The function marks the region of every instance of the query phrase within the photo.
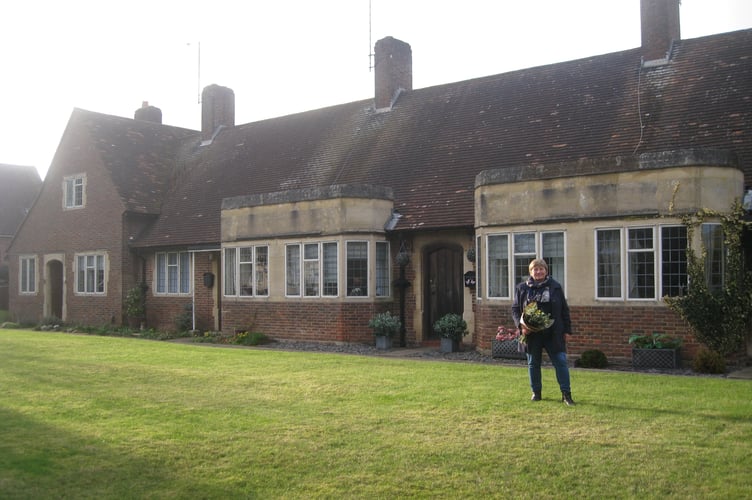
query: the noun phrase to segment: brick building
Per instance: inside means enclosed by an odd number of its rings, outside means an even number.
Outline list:
[[[499,324],[510,324],[511,293],[533,256],[545,257],[569,297],[575,328],[570,351],[599,347],[611,358],[629,358],[627,339],[633,331],[662,331],[687,338],[687,357],[697,349],[686,326],[661,300],[686,288],[686,236],[678,216],[706,207],[726,211],[752,181],[752,29],[681,41],[678,0],[642,0],[643,46],[633,49],[422,89],[412,89],[412,52],[408,43],[389,37],[376,43],[374,98],[236,126],[233,89],[214,85],[204,88],[202,130],[194,131],[161,125],[161,110],[144,104],[132,120],[77,109],[73,112],[37,203],[12,246],[10,265],[22,277],[24,266],[37,265],[38,281],[14,283],[10,309],[19,320],[37,321],[46,314],[88,324],[124,322],[123,296],[142,282],[147,288],[146,325],[173,329],[176,318],[190,310],[192,327],[202,330],[256,330],[277,338],[339,342],[373,342],[367,321],[376,311],[405,309],[406,344],[419,345],[435,340],[431,324],[448,311],[462,314],[470,326],[469,344],[487,350]],[[718,225],[705,228],[710,242],[718,239]],[[395,287],[403,272],[409,287]]]

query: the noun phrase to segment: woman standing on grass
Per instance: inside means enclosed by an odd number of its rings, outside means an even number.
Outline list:
[[[530,384],[532,391],[531,401],[541,401],[542,379],[541,372],[542,354],[544,347],[553,365],[562,395],[562,401],[569,406],[575,405],[571,395],[570,376],[567,362],[565,336],[571,333],[570,311],[561,285],[549,275],[548,264],[542,259],[533,259],[529,265],[530,278],[516,286],[512,310],[513,319],[526,340],[526,352]],[[522,319],[527,307],[533,303],[537,304],[537,310],[547,314],[554,322],[546,328],[534,332]]]

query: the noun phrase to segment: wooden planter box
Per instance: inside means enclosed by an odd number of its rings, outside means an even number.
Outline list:
[[[670,349],[654,349],[632,348],[632,364],[635,369],[646,369],[650,368],[665,369],[670,369],[679,368],[681,363],[680,352],[680,348]]]
[[[518,351],[518,340],[505,340],[501,341],[493,339],[492,344],[492,358],[526,359],[525,353]]]

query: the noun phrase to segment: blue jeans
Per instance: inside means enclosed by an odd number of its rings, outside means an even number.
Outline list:
[[[539,345],[535,346],[528,346],[527,357],[530,385],[533,392],[540,392],[542,388],[542,378],[541,374],[542,354],[544,345]],[[556,378],[562,392],[571,392],[570,377],[567,361],[566,352],[562,351],[552,353],[548,346],[544,346],[555,369]]]

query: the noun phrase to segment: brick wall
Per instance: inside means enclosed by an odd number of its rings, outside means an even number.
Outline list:
[[[569,306],[574,333],[567,338],[567,350],[571,359],[575,359],[584,351],[590,349],[599,349],[605,353],[610,362],[620,364],[630,363],[631,358],[631,346],[628,342],[628,337],[634,333],[647,334],[658,332],[683,339],[682,356],[685,360],[691,359],[700,347],[692,335],[689,326],[673,312],[664,306]],[[489,304],[487,301],[477,306],[476,327],[477,348],[489,351],[499,325],[513,327],[510,303]]]

